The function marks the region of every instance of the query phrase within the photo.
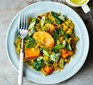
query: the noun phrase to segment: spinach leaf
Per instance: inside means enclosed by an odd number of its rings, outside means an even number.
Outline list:
[[[55,20],[57,24],[61,24],[61,21],[57,18],[55,18]]]
[[[58,34],[62,34],[64,37],[66,41],[68,38],[66,32],[61,28],[60,28],[57,30]]]
[[[66,47],[66,49],[71,51],[72,49],[71,45],[69,43]]]
[[[28,42],[27,46],[25,47],[30,48],[35,47],[36,43],[34,39],[29,36],[26,36],[26,38],[24,40]]]
[[[61,48],[65,48],[65,45],[64,44],[60,44],[55,46],[52,48],[53,53],[54,52],[58,52]]]
[[[58,35],[56,30],[54,30],[54,35],[53,36],[55,43],[56,44],[58,37]]]
[[[52,16],[54,17],[57,24],[61,24],[61,22],[59,18],[58,19],[58,14],[54,12],[52,12]]]
[[[58,17],[58,14],[52,11],[52,16],[56,18]]]
[[[26,36],[24,40],[30,42],[34,42],[35,41],[34,38],[29,37],[31,36]]]
[[[46,18],[45,23],[53,24],[52,23],[52,21],[47,19]]]
[[[40,52],[42,53],[43,49],[44,48],[39,47]]]
[[[26,47],[26,48],[30,48],[35,47],[36,43],[34,42],[29,42],[29,43]]]
[[[33,64],[33,68],[34,66],[35,70],[40,71],[41,69],[44,65],[44,60],[42,59],[38,61],[39,60],[35,59]]]
[[[54,61],[50,59],[46,61],[45,60],[45,64],[46,64],[50,65],[54,63]]]

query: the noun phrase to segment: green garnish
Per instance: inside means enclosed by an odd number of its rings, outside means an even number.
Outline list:
[[[35,59],[33,64],[33,68],[34,66],[35,70],[40,71],[41,69],[44,65],[44,60],[43,59],[39,60]]]
[[[53,24],[52,23],[52,21],[47,19],[46,18],[45,23]]]
[[[57,45],[52,48],[53,53],[54,52],[58,52],[61,48],[65,48],[65,45],[63,44],[59,44],[61,45]]]

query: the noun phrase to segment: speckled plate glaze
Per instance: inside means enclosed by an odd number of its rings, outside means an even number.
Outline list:
[[[51,11],[60,12],[64,14],[68,17],[74,22],[75,26],[75,30],[76,34],[80,39],[77,44],[77,50],[75,55],[73,59],[72,57],[71,60],[69,64],[65,66],[65,69],[59,72],[55,72],[52,74],[48,76],[44,76],[41,72],[38,72],[33,69],[32,69],[25,65],[25,69],[24,71],[25,75],[24,77],[29,80],[37,83],[44,84],[55,84],[61,82],[62,82],[68,79],[77,73],[80,69],[84,63],[86,59],[88,53],[89,47],[89,38],[88,33],[86,27],[84,23],[80,17],[74,10],[67,6],[61,3],[55,2],[43,1],[45,2],[38,2],[30,5],[25,8],[18,13],[14,18],[10,24],[7,32],[6,43],[6,49],[8,57],[11,63],[18,73],[18,67],[19,61],[18,56],[15,49],[14,42],[17,35],[17,28],[19,15],[22,14],[30,15],[32,17],[36,17],[37,15],[45,13]]]

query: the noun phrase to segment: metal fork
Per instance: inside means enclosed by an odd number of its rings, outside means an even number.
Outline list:
[[[24,16],[20,16],[19,19],[18,31],[21,39],[22,39],[20,53],[20,59],[19,66],[18,79],[18,84],[21,85],[23,84],[23,64],[24,56],[23,47],[24,39],[27,35],[28,29],[27,31],[28,26],[28,22],[27,17],[23,15]]]

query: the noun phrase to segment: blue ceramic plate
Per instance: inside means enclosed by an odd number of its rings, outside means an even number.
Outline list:
[[[18,67],[19,61],[18,56],[15,49],[14,42],[17,35],[18,16],[21,14],[31,15],[31,17],[35,17],[39,15],[40,14],[41,14],[51,11],[60,12],[64,14],[68,17],[74,22],[75,26],[75,30],[76,34],[80,39],[77,44],[77,50],[74,58],[72,58],[69,64],[65,66],[65,69],[60,72],[55,72],[52,74],[48,76],[44,76],[41,72],[35,71],[35,70],[30,68],[27,66],[26,65],[25,72],[25,78],[34,82],[44,84],[53,84],[57,83],[62,82],[68,79],[77,73],[80,69],[84,63],[86,59],[88,53],[89,47],[89,38],[88,33],[86,27],[84,23],[78,14],[72,9],[65,5],[61,3],[53,2],[45,1],[47,2],[38,2],[30,5],[25,8],[16,15],[9,26],[7,34],[6,43],[6,48],[9,59],[11,63],[16,70],[17,71],[18,71]]]

